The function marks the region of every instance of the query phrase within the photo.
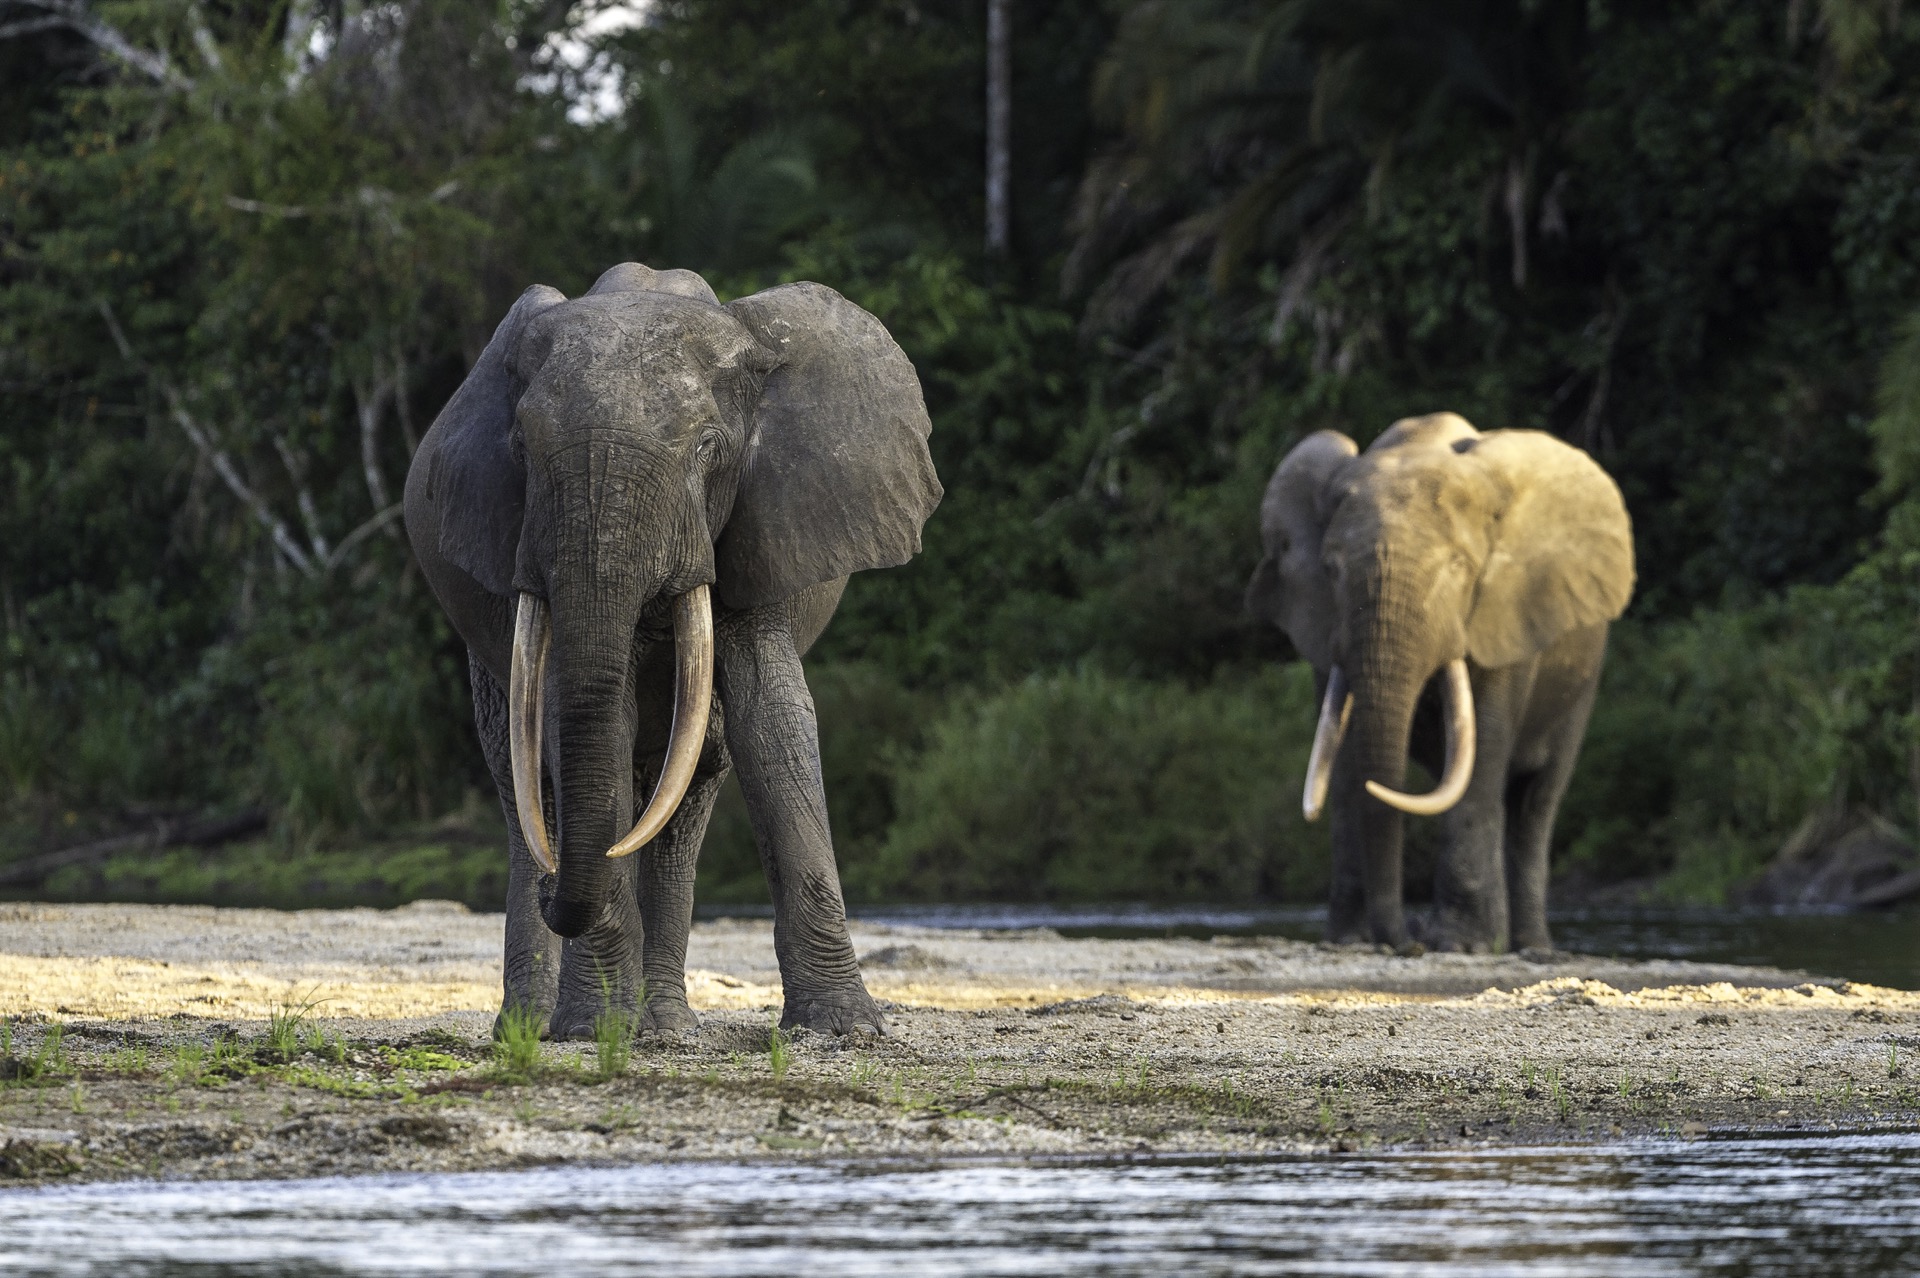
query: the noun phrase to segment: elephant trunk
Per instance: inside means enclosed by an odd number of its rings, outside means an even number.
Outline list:
[[[1424,796],[1407,795],[1370,777],[1365,784],[1366,791],[1375,798],[1401,811],[1416,815],[1437,815],[1448,811],[1464,796],[1474,768],[1477,734],[1472,690],[1464,659],[1454,658],[1445,667],[1442,687],[1446,710],[1446,740],[1444,773],[1436,788]]]
[[[550,647],[542,708],[510,707],[513,722],[538,723],[547,739],[557,831],[553,878],[541,886],[541,909],[549,930],[563,937],[577,937],[596,925],[611,897],[613,866],[605,854],[628,830],[633,822],[633,750],[636,732],[635,643],[643,606],[659,592],[669,574],[666,550],[672,539],[658,535],[658,521],[643,517],[653,492],[630,478],[637,461],[618,450],[590,449],[575,468],[552,472],[555,505],[576,514],[546,534],[553,568],[546,581],[550,609]]]
[[[607,898],[611,865],[604,854],[627,829],[633,815],[632,755],[634,732],[632,649],[640,602],[638,597],[588,600],[563,596],[555,600],[552,648],[556,677],[548,683],[556,703],[547,717],[557,736],[557,782],[554,808],[559,817],[557,875],[552,894],[543,893],[542,909],[548,928],[562,937],[578,936],[594,924]]]
[[[1332,766],[1335,866],[1335,912],[1330,924],[1335,935],[1363,935],[1372,941],[1397,944],[1405,940],[1402,851],[1405,820],[1400,810],[1367,797],[1375,783],[1397,791],[1404,783],[1413,718],[1429,666],[1390,644],[1373,643],[1360,646],[1346,673],[1352,706],[1344,738]]]

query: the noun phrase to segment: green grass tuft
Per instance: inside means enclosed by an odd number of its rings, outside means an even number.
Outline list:
[[[768,1058],[771,1071],[776,1080],[784,1080],[792,1062],[791,1041],[779,1026],[776,1018],[770,1029],[768,1048]]]
[[[496,1075],[506,1082],[529,1082],[539,1071],[541,1059],[540,1015],[531,1009],[516,1006],[504,1009],[499,1018],[494,1045],[494,1065]]]
[[[630,1063],[633,1037],[636,1028],[633,1016],[625,1011],[609,1007],[596,1017],[593,1028],[596,1047],[598,1076],[604,1080],[625,1075]]]
[[[323,1044],[324,1039],[317,1027],[311,1026],[311,1013],[321,1000],[310,998],[300,1003],[289,1002],[275,1009],[269,1018],[268,1048],[271,1055],[280,1063],[289,1063],[298,1056],[311,1041],[318,1036]]]

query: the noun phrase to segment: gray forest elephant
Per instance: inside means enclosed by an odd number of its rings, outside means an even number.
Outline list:
[[[1550,827],[1578,755],[1604,660],[1607,629],[1630,599],[1635,574],[1630,523],[1617,486],[1587,454],[1544,433],[1512,430],[1481,433],[1455,414],[1439,413],[1396,422],[1362,454],[1346,435],[1322,430],[1299,443],[1278,466],[1261,505],[1262,559],[1247,590],[1249,611],[1283,629],[1317,674],[1323,697],[1302,804],[1310,821],[1331,798],[1333,859],[1329,933],[1334,940],[1408,941],[1402,886],[1403,813],[1446,816],[1435,876],[1434,946],[1478,951],[1551,946],[1546,911]],[[1402,793],[1408,754],[1441,780],[1426,796]]]
[[[841,1033],[863,1026],[885,1032],[851,949],[822,786],[814,711],[800,659],[831,618],[850,572],[902,564],[919,550],[921,526],[943,496],[926,444],[931,428],[914,368],[877,319],[830,289],[808,282],[777,287],[722,306],[699,275],[623,263],[576,300],[541,285],[523,292],[421,444],[406,480],[405,523],[425,576],[469,650],[477,729],[507,820],[510,862],[503,1005],[547,1018],[553,1038],[586,1038],[609,1001],[658,1031],[694,1028],[683,981],[696,858],[718,788],[736,767],[775,907],[774,940],[786,995],[781,1024]]]

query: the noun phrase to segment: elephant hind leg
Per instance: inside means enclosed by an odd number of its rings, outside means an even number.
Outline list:
[[[1515,949],[1552,949],[1547,913],[1550,870],[1549,860],[1552,829],[1559,805],[1571,780],[1597,689],[1597,678],[1558,727],[1544,766],[1510,785],[1507,798],[1507,831],[1504,853],[1508,897],[1511,903]]]

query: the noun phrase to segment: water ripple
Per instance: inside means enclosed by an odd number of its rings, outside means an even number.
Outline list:
[[[1887,1273],[1920,1271],[1920,1135],[1618,1143],[1606,1146],[1184,1163],[957,1164],[933,1167],[682,1164],[280,1182],[101,1185],[14,1191],[0,1196],[0,1273],[181,1278],[204,1275],[566,1274],[570,1278],[628,1275],[963,1275],[1613,1275]]]

